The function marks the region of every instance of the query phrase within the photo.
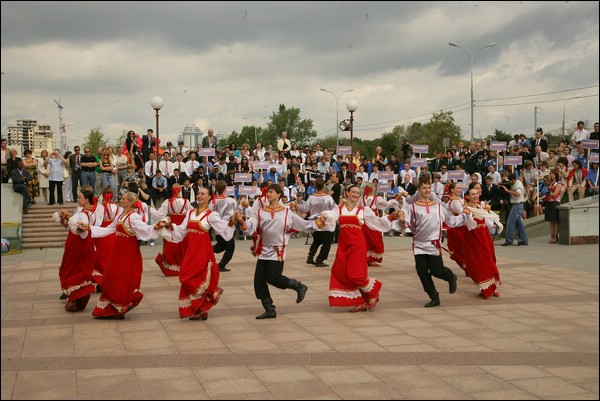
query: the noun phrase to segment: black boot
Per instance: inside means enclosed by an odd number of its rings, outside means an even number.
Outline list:
[[[314,259],[314,257],[315,253],[309,252],[306,262],[307,264],[311,264],[315,265],[316,263]]]
[[[450,280],[449,283],[449,293],[452,294],[456,292],[457,288],[457,277],[454,273],[453,276]]]
[[[275,307],[273,304],[273,300],[269,297],[261,299],[262,304],[265,310],[263,314],[256,316],[256,319],[276,318],[276,312]]]
[[[437,306],[441,305],[440,304],[439,294],[437,292],[434,294],[430,294],[431,301],[424,305],[424,307],[429,308]]]
[[[287,288],[293,289],[297,292],[297,296],[296,303],[300,303],[304,299],[306,292],[308,289],[308,287],[300,282],[294,279],[290,279],[290,287]]]

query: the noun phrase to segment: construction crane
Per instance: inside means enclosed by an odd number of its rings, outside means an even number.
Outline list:
[[[62,155],[68,150],[66,132],[66,127],[70,125],[76,124],[78,122],[72,122],[63,124],[63,118],[62,114],[63,106],[60,99],[54,100],[59,110],[59,131],[57,141],[57,148],[60,149]]]

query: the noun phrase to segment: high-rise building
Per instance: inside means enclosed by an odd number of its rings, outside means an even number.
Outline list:
[[[202,130],[194,124],[187,124],[177,140],[183,140],[185,148],[192,150],[193,149],[197,149],[197,145],[201,143],[201,139],[203,135]]]
[[[25,150],[30,149],[35,157],[40,155],[41,150],[46,149],[51,153],[56,146],[56,140],[49,124],[38,124],[37,120],[17,120],[17,125],[7,126],[7,135],[8,147],[16,149],[21,156]]]

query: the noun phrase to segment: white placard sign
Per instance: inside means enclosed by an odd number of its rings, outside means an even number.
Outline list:
[[[254,171],[265,170],[269,169],[269,162],[267,161],[254,161],[253,163],[253,167]]]
[[[246,183],[252,182],[252,174],[248,173],[235,173],[235,182],[239,182]]]
[[[388,180],[393,180],[394,178],[394,172],[392,171],[381,171],[383,172],[378,172],[378,180],[381,182],[388,182]]]
[[[506,146],[507,146],[506,142],[494,141],[492,141],[490,145],[490,150],[493,150],[502,151],[506,150]]]
[[[208,156],[215,156],[215,149],[213,148],[198,148],[197,151],[199,157]]]
[[[343,155],[346,154],[351,154],[352,152],[352,147],[350,146],[338,146],[336,150],[337,154]]]
[[[465,177],[465,173],[464,170],[451,170],[447,172],[447,178],[448,180],[459,181],[463,181]]]
[[[227,186],[226,189],[226,195],[229,196],[235,196],[235,187],[233,186]]]
[[[589,140],[582,140],[581,143],[581,148],[586,149],[598,149],[599,147],[599,140],[591,140],[587,139]]]
[[[391,187],[389,183],[387,182],[380,182],[377,187],[377,192],[382,192],[384,193],[389,191]]]
[[[517,166],[522,165],[522,156],[504,156],[504,159],[503,164],[506,165],[510,165]]]
[[[413,158],[415,159],[410,159],[410,167],[420,167],[427,166],[427,159],[425,158]]]
[[[412,145],[413,149],[412,148],[413,153],[424,154],[424,153],[428,153],[428,145]]]
[[[590,153],[589,158],[589,163],[597,163],[599,162],[600,154],[598,153]]]
[[[238,195],[244,195],[253,196],[257,194],[257,187],[251,186],[247,186],[243,185],[238,187]]]

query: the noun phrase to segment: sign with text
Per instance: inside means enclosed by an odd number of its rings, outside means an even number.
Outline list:
[[[469,184],[465,182],[460,182],[456,185],[462,190],[460,191],[466,192],[468,190]]]
[[[394,172],[392,171],[381,171],[383,172],[378,172],[378,180],[381,182],[388,182],[388,180],[393,180],[394,178]]]
[[[252,174],[250,173],[235,173],[235,182],[239,182],[246,183],[252,182]]]
[[[410,167],[420,167],[427,166],[427,159],[425,158],[413,158],[415,159],[410,159]]]
[[[387,181],[385,182],[380,182],[377,187],[377,192],[381,192],[384,193],[389,191],[391,187],[391,186]]]
[[[598,153],[590,153],[589,158],[589,163],[598,163],[599,161],[600,154]]]
[[[490,145],[490,150],[493,150],[502,151],[506,150],[506,146],[507,146],[506,142],[496,141],[492,141]]]
[[[247,195],[251,197],[257,195],[257,190],[258,188],[254,186],[239,186],[238,189],[238,195]]]
[[[504,156],[504,165],[511,165],[515,166],[522,165],[522,156]]]
[[[282,171],[283,166],[280,164],[270,164],[268,168],[270,169],[274,167],[278,173],[281,173]]]
[[[254,161],[253,163],[253,167],[254,171],[265,170],[267,170],[269,167],[269,162],[267,161]]]
[[[428,145],[412,145],[413,149],[413,153],[420,153],[418,154],[428,153]]]
[[[465,173],[464,170],[451,170],[447,172],[447,180],[458,181],[464,181],[465,177]]]
[[[213,148],[198,148],[197,151],[199,157],[208,156],[215,156],[215,149]]]
[[[591,140],[587,139],[589,140],[582,140],[581,143],[581,148],[586,149],[598,149],[599,147],[599,140]]]
[[[350,146],[338,146],[336,150],[337,154],[345,155],[346,154],[351,154],[352,152],[352,147]]]
[[[227,186],[226,189],[226,195],[229,196],[235,196],[235,187],[233,186]]]

